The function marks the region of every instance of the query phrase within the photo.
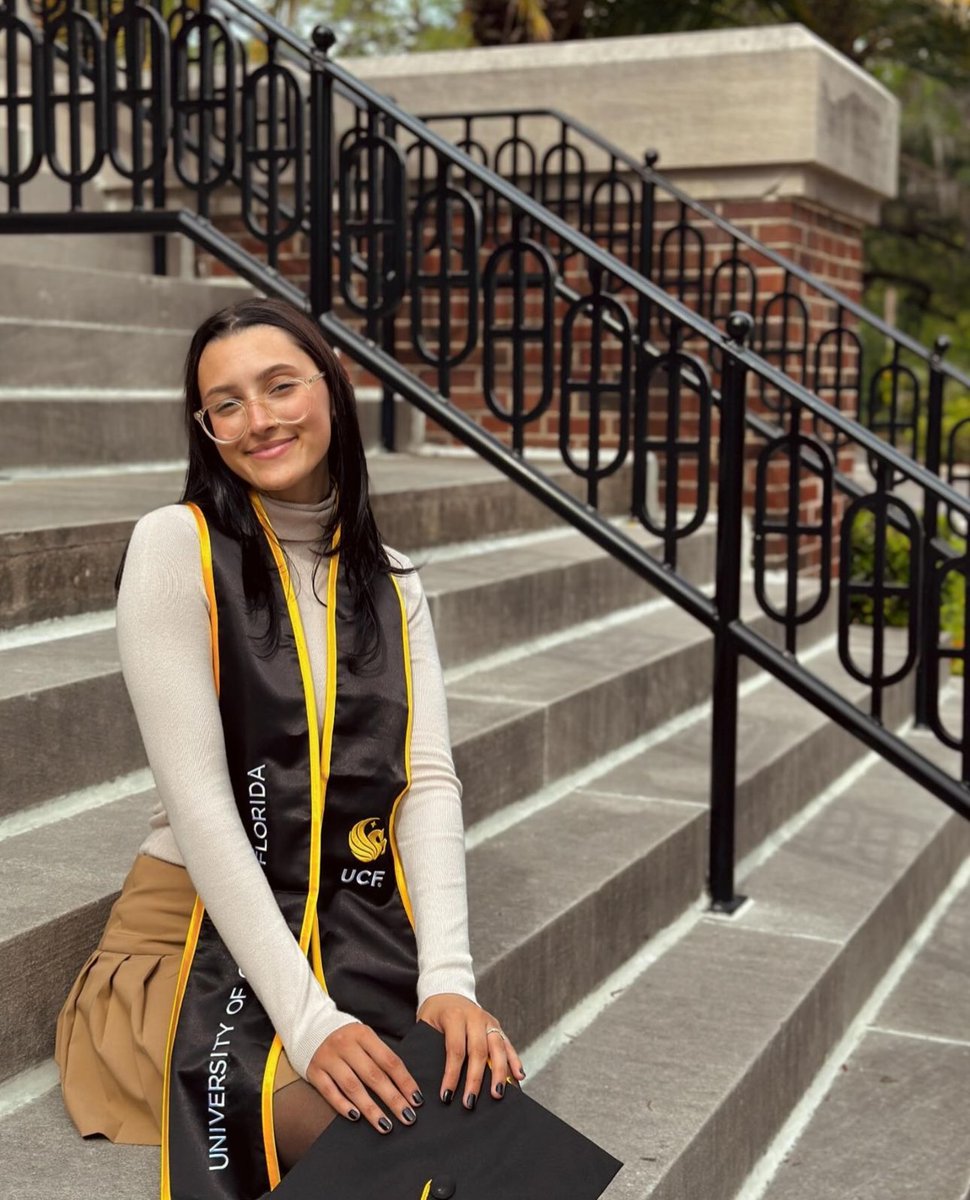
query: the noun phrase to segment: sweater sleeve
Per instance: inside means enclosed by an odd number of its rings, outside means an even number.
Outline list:
[[[212,674],[208,602],[203,585],[198,536],[193,515],[185,506],[172,505],[153,511],[137,522],[129,545],[117,606],[117,633],[122,670],[157,788],[190,878],[229,951],[264,1006],[295,1070],[304,1077],[316,1048],[330,1032],[356,1019],[338,1010],[313,975],[309,962],[289,929],[249,843],[233,797],[218,702]]]
[[[412,670],[411,788],[401,803],[396,823],[397,842],[412,905],[419,960],[418,1004],[438,993],[457,993],[475,1001],[475,983],[468,934],[464,831],[461,804],[461,786],[454,769],[450,743],[445,689],[428,602],[417,573],[397,577],[405,596]],[[404,567],[412,564],[396,551],[393,559]]]

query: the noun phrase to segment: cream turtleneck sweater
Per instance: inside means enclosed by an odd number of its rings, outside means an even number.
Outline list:
[[[304,1077],[314,1052],[331,1032],[356,1018],[338,1010],[319,984],[282,916],[238,816],[229,778],[218,700],[212,676],[208,602],[203,584],[197,529],[191,510],[177,503],[152,511],[137,522],[130,542],[117,604],[117,631],[121,665],[160,798],[141,852],[184,866],[232,956],[264,1005],[294,1068]],[[413,909],[419,960],[418,1005],[431,995],[446,992],[476,998],[468,940],[461,788],[454,770],[449,740],[445,694],[428,604],[416,573],[398,577],[405,597],[411,655],[413,698],[412,785],[399,807],[396,833]],[[306,636],[318,712],[323,714],[326,667],[325,609],[313,592],[325,594],[326,576],[321,567],[313,589],[314,545],[333,500],[312,504],[283,503],[261,494],[266,513],[289,559],[292,580]],[[409,567],[406,557],[388,549],[392,562]]]

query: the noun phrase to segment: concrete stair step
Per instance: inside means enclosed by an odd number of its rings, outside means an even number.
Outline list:
[[[470,832],[469,879],[472,943],[484,1002],[514,1020],[521,1041],[535,1037],[634,951],[645,938],[695,901],[704,884],[708,780],[698,773],[692,791],[667,799],[641,754],[626,752],[626,785],[612,767],[595,758],[585,765],[584,779],[564,778],[565,754],[548,752],[558,730],[542,710],[517,714],[512,710],[498,736],[487,712],[478,712],[479,727],[454,733],[454,750],[460,776],[466,781],[464,805]],[[0,1027],[8,1053],[0,1067],[0,1080],[49,1053],[55,1015],[77,969],[95,943],[134,850],[144,835],[153,792],[143,791],[57,821],[57,804],[20,813],[12,822],[49,822],[6,838],[0,876],[6,901],[0,946]],[[809,722],[793,723],[782,751],[757,736],[784,696],[772,679],[743,699],[740,744],[749,748],[741,763],[741,794],[749,793],[784,754],[785,791],[765,797],[759,827],[771,832],[836,776],[858,744],[830,725],[823,737]],[[700,733],[708,736],[703,715],[684,727],[681,708],[654,713],[660,761],[690,755]],[[469,770],[491,754],[523,764],[516,774],[486,776],[484,788]],[[692,648],[649,658],[642,667],[650,676],[674,674]],[[549,709],[588,706],[588,697],[578,692],[567,699],[562,681],[547,698]],[[518,799],[525,803],[505,811],[505,823],[492,833],[488,818]],[[34,955],[38,968],[24,977],[17,967],[25,952]],[[65,882],[55,897],[48,897],[50,871]],[[95,838],[105,846],[95,861],[85,857]],[[594,953],[577,957],[575,947],[592,938]],[[26,761],[37,761],[29,741],[22,747]],[[48,748],[51,760],[71,752]],[[39,713],[38,727],[51,729],[48,719]],[[31,873],[38,862],[44,862],[47,874]],[[625,912],[630,920],[616,923],[615,913]],[[835,663],[820,668],[834,675]]]
[[[680,610],[666,604],[631,610],[615,621],[596,626],[500,664],[469,672],[447,683],[448,709],[456,768],[464,786],[463,801],[467,824],[480,821],[528,795],[586,768],[668,721],[705,703],[710,693],[711,642],[705,630]],[[752,603],[745,614],[756,628],[768,633],[766,619],[755,614]],[[742,679],[756,674],[747,661],[741,667]]]
[[[703,885],[706,836],[706,790],[691,799],[656,799],[648,775],[638,794],[614,794],[615,776],[607,771],[474,845],[468,859],[472,942],[483,1003],[499,1010],[521,1046],[572,1007],[652,935],[695,902]],[[14,1036],[3,1038],[11,1059],[23,1068],[50,1051],[54,1016],[81,960],[95,941],[141,835],[150,791],[12,839],[12,849],[5,848],[5,896],[17,897],[3,924],[8,933],[0,950],[0,979],[6,981],[0,1012]],[[15,1147],[12,1182],[32,1179],[26,1168],[33,1130],[47,1130],[48,1139],[66,1139],[71,1131],[55,1091],[0,1122],[0,1137]],[[782,688],[773,679],[743,698],[741,744],[752,748],[742,765],[742,788],[771,766],[775,748],[756,736],[766,717],[780,703]],[[834,777],[842,766],[806,724],[800,740],[792,723],[787,795],[804,804],[830,778],[804,765],[820,757]],[[146,1197],[152,1152],[93,1159],[86,1145],[79,1166],[110,1161],[120,1171],[115,1194],[121,1197]],[[760,904],[772,904],[793,870],[785,861],[777,885],[765,870],[745,882]],[[690,729],[674,722],[660,746],[674,756],[678,746],[693,743]],[[31,866],[40,860],[65,883],[56,896]],[[44,1196],[68,1195],[60,1173],[44,1174]],[[784,849],[797,865],[806,857],[795,838]],[[850,865],[852,849],[840,834],[838,854]],[[789,814],[788,804],[777,806],[777,821]],[[811,941],[817,936],[798,930],[794,936]],[[576,1121],[589,1130],[589,1111]],[[928,804],[929,813],[943,813],[941,805]],[[843,732],[831,730],[830,739],[846,738]],[[78,847],[86,868],[78,871]],[[837,669],[820,661],[821,672]],[[21,970],[28,957],[35,969]],[[548,1072],[536,1078],[541,1090]],[[23,1190],[24,1199],[41,1193]],[[609,1070],[617,1076],[615,1056]],[[824,836],[811,843],[826,846]]]
[[[456,762],[466,783],[465,802],[472,819],[480,817],[479,807],[499,807],[634,736],[679,708],[700,702],[707,686],[709,649],[704,631],[680,612],[664,614],[662,636],[652,615],[638,615],[605,629],[586,630],[556,645],[530,654],[526,646],[517,661],[466,677],[448,688]],[[121,674],[113,627],[0,650],[0,752],[9,764],[0,798],[0,816],[144,767],[144,751]],[[601,707],[646,690],[645,671],[653,672],[649,687],[654,697],[647,705],[625,703],[623,719],[611,720],[609,734],[598,726],[578,741],[570,731],[586,724]],[[690,665],[692,671],[667,692],[660,683]],[[486,765],[491,755],[506,766],[498,775]],[[531,678],[535,684],[525,693],[521,681]]]
[[[134,522],[150,510],[178,499],[185,476],[181,467],[174,469],[92,472],[0,481],[0,629],[106,608],[114,604],[114,577]],[[388,544],[411,554],[431,547],[551,528],[557,521],[551,512],[490,466],[462,456],[373,455],[369,464],[376,518]],[[622,512],[630,479],[618,472],[605,493],[602,512]],[[581,491],[577,479],[562,467],[549,474],[576,495]]]
[[[0,392],[0,421],[7,434],[0,446],[0,472],[16,479],[49,474],[58,468],[104,468],[182,462],[188,453],[184,431],[182,393],[177,389],[97,389],[87,392],[78,389],[34,388]],[[357,392],[357,410],[365,450],[370,454],[381,447],[381,405],[379,391],[362,389]],[[423,418],[411,407],[401,402],[395,406],[397,447],[415,450],[423,443]]]
[[[526,801],[515,824],[499,816],[497,832],[488,836],[489,822],[470,832],[469,878],[470,912],[488,914],[474,948],[482,1001],[518,1031],[520,1042],[531,1041],[634,954],[646,939],[671,922],[700,897],[706,880],[709,794],[710,718],[704,712],[687,721],[675,717],[638,753],[623,749],[624,763],[602,770],[596,763],[574,787],[562,788],[551,802]],[[763,675],[751,679],[740,705],[737,843],[740,855],[752,852],[860,759],[864,751],[858,741],[800,701],[777,739],[763,736],[787,696],[781,684]],[[843,672],[832,649],[815,664],[821,678],[838,683]],[[887,723],[894,728],[905,714],[905,696],[897,690],[887,707]],[[858,703],[865,697],[861,686],[844,679],[843,693]],[[672,789],[668,763],[684,764]]]
[[[4,1200],[77,1200],[81,1197],[103,1194],[109,1179],[111,1200],[154,1200],[159,1190],[159,1153],[157,1147],[117,1146],[103,1139],[82,1139],[65,1113],[59,1090],[55,1087],[34,1102],[15,1109],[7,1116],[0,1119],[0,1145],[7,1176],[4,1183]]]
[[[736,840],[739,859],[749,854],[859,759],[863,751],[859,741],[773,679],[761,687],[755,681],[742,690],[739,713],[736,796]],[[606,794],[676,803],[709,803],[711,763],[711,716],[708,711],[676,736],[632,756],[597,779],[596,789]],[[822,652],[811,657],[809,667],[818,678],[862,709],[866,703],[866,689],[844,671],[834,648],[825,645]],[[889,729],[899,728],[909,713],[909,697],[905,688],[898,685],[885,693],[884,722]],[[887,645],[887,662],[901,661],[901,645]],[[917,742],[911,732],[906,739]]]
[[[119,277],[129,274],[147,275],[153,271],[153,248],[151,235],[135,234],[116,234],[110,235],[42,233],[32,234],[0,235],[0,264],[13,263],[56,267],[67,262],[73,267],[110,271]],[[65,186],[60,192],[52,185],[47,203],[37,202],[24,207],[39,211],[67,212],[70,200]],[[169,253],[177,262],[176,238],[170,238]],[[24,195],[31,194],[28,187]]]
[[[731,1200],[860,1008],[970,852],[970,830],[962,820],[881,761],[808,820],[741,881],[753,902],[732,919],[693,913],[650,961],[649,945],[642,954],[639,973],[603,994],[600,1014],[587,1023],[580,1014],[563,1022],[554,1041],[557,1049],[530,1082],[530,1091],[627,1163],[606,1194],[612,1200],[681,1200],[686,1197]]]
[[[102,389],[89,395],[74,391],[41,388],[0,394],[0,419],[7,434],[0,446],[0,471],[14,476],[33,469],[46,472],[59,467],[105,466],[177,461],[186,457],[187,449],[182,423],[183,402],[177,389],[149,391]]]
[[[579,533],[564,528],[489,549],[487,543],[459,554],[430,551],[419,555],[416,561],[429,602],[442,661],[449,669],[499,653],[509,645],[546,637],[574,625],[597,619],[657,597],[656,590]],[[714,526],[709,524],[685,545],[678,570],[691,582],[701,587],[714,577]],[[655,555],[662,553],[659,541],[631,520],[621,526],[633,540]]]
[[[0,818],[39,802],[80,790],[145,767],[145,754],[119,666],[114,627],[69,638],[61,638],[0,652],[0,752],[5,764],[3,787],[0,791]]]
[[[118,271],[65,265],[50,265],[43,263],[4,261],[0,258],[0,316],[26,321],[87,322],[135,327],[191,330],[211,313],[238,300],[259,294],[246,283],[130,273],[122,276]]]
[[[7,1064],[0,1068],[0,1078],[6,1078],[53,1052],[54,1019],[82,963],[97,944],[110,908],[146,831],[154,793],[148,790],[4,840],[2,865],[4,921],[0,944],[0,982]]]
[[[0,320],[0,337],[4,358],[4,386],[8,388],[37,387],[75,387],[82,380],[86,388],[175,388],[179,385],[182,365],[192,331],[188,322],[177,328],[148,328],[138,325],[102,324],[95,321],[36,319],[2,316]]]
[[[794,1143],[787,1145],[776,1175],[756,1193],[768,1200],[868,1200],[932,1198],[936,1200],[965,1200],[970,1191],[970,1157],[968,1153],[966,1113],[970,1107],[970,1003],[967,996],[966,967],[970,950],[970,871],[964,869],[957,878],[941,919],[859,1035],[851,1054],[832,1063],[832,1081],[822,1094],[810,1098],[815,1105],[809,1121]]]

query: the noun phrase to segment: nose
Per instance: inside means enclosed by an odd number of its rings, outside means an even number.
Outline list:
[[[247,409],[249,421],[249,429],[251,433],[259,434],[266,430],[274,428],[279,424],[271,413],[261,397],[251,399],[247,404]]]

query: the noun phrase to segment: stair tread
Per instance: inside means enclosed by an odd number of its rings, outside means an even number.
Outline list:
[[[644,664],[675,647],[705,641],[709,636],[699,623],[679,608],[664,606],[662,621],[658,622],[656,613],[636,611],[625,619],[525,655],[513,662],[467,673],[451,685],[449,691],[457,696],[492,701],[506,701],[529,705],[544,705]]]
[[[677,835],[693,824],[696,855],[677,884],[670,880],[677,912],[697,895],[702,884],[703,861],[700,849],[706,824],[706,782],[686,802],[650,797],[648,756],[662,749],[669,758],[685,755],[707,722],[699,721],[686,729],[678,728],[656,747],[630,762],[646,761],[640,790],[619,791],[613,770],[594,777],[478,845],[469,854],[468,867],[474,954],[480,969],[486,969],[511,947],[599,889],[657,848],[664,839]],[[0,944],[114,893],[147,829],[147,815],[157,796],[152,788],[7,839],[0,874],[4,882],[4,931]],[[762,739],[756,743],[758,754],[743,756],[739,764],[739,783],[752,776],[777,749]],[[764,710],[777,703],[782,686],[771,680],[757,695]],[[746,700],[741,710],[739,738],[742,745],[754,720]],[[784,752],[791,753],[797,739],[808,740],[810,729],[805,723],[791,722],[793,739]],[[36,873],[38,861],[59,877],[58,890],[50,890],[47,876]],[[553,859],[542,851],[551,844],[557,847]]]
[[[614,667],[631,666],[663,651],[666,644],[688,643],[707,636],[701,626],[678,608],[665,613],[664,627],[658,630],[653,614],[633,609],[620,625],[586,630],[556,646],[530,653],[526,644],[519,661],[533,666],[511,663],[463,676],[448,688],[450,694],[507,706],[506,701],[520,704],[537,702],[522,695],[502,695],[493,684],[496,677],[513,675],[527,679],[537,663],[560,666],[556,677],[540,682],[533,691],[548,687],[550,695],[562,695],[566,676],[574,680],[578,673],[570,668],[581,661],[590,671],[589,682],[610,676]],[[0,649],[0,699],[57,686],[120,669],[114,627]],[[509,683],[509,691],[526,691],[520,684]],[[528,570],[528,560],[519,559],[520,566]],[[583,675],[579,673],[578,683],[583,683]],[[635,639],[633,646],[625,639]]]
[[[783,683],[771,678],[765,684],[740,697],[737,746],[738,790],[758,771],[784,758],[790,749],[813,732],[826,729],[830,719],[816,707],[794,695]],[[652,786],[649,794],[655,799],[707,801],[711,755],[711,718],[709,713],[669,742],[658,744],[609,771],[596,782],[597,789],[622,794],[634,794],[643,789],[645,781],[660,779],[663,783]],[[835,646],[828,646],[813,655],[808,665],[815,676],[838,691],[841,696],[861,706],[868,695],[866,686],[845,673]],[[887,640],[885,661],[888,667],[903,656],[891,635]]]
[[[117,672],[120,668],[114,627],[0,650],[0,701],[27,694],[35,694],[42,690],[61,687],[97,676]]]
[[[419,568],[424,588],[429,598],[443,591],[455,592],[480,587],[483,583],[496,584],[510,578],[556,570],[576,564],[607,558],[608,553],[578,530],[543,530],[517,545],[505,545],[492,549],[486,543],[459,555],[444,556],[432,548],[414,564]],[[639,545],[654,552],[661,542],[638,523],[625,521],[620,526],[623,533]]]
[[[733,1194],[785,1114],[803,1092],[826,1055],[876,980],[838,974],[878,969],[847,958],[879,906],[896,902],[902,910],[890,924],[897,930],[918,919],[919,900],[907,899],[903,880],[930,847],[957,835],[970,842],[957,818],[911,783],[887,803],[886,780],[877,773],[864,777],[805,824],[777,853],[750,873],[742,887],[757,899],[732,920],[704,915],[584,1029],[577,1031],[530,1083],[532,1093],[628,1164],[606,1194],[615,1200],[662,1196]],[[816,878],[818,886],[801,890],[804,914],[795,926],[784,904],[784,887],[796,864],[802,879]],[[879,867],[867,873],[862,886],[851,886],[872,842],[885,849]],[[631,1089],[641,1088],[639,1104],[630,1104]],[[762,1071],[773,1071],[773,1085],[769,1087]],[[882,957],[898,952],[898,947],[883,947]],[[905,836],[896,836],[900,821],[905,822]],[[725,1102],[733,1093],[735,1105],[730,1112]],[[804,932],[812,924],[826,934]]]
[[[184,484],[184,471],[181,467],[168,470],[143,470],[16,479],[0,483],[0,534],[17,534],[30,531],[55,531],[100,524],[110,525],[135,520],[152,509],[176,502]],[[374,496],[411,492],[427,492],[449,487],[505,482],[504,475],[487,464],[459,457],[373,454],[368,465]]]
[[[967,993],[967,964],[970,945],[970,884],[967,884],[951,903],[933,933],[920,949],[897,985],[886,999],[876,1015],[874,1024],[885,1031],[906,1033],[925,1038],[937,1038],[970,1043],[970,1012]]]
[[[669,831],[679,831],[689,822],[696,822],[705,837],[709,795],[710,717],[703,717],[673,730],[650,748],[590,778],[570,792],[477,845],[469,853],[470,910],[492,914],[506,913],[513,926],[526,929],[533,914],[550,921],[563,910],[567,897],[592,894],[612,874],[617,874]],[[777,712],[786,690],[778,681],[772,679],[740,702],[738,731],[738,792],[778,758],[789,758],[798,747],[812,743],[812,733],[830,723],[805,702],[799,702],[780,739],[764,736],[766,715]],[[475,951],[479,965],[499,955],[515,934],[502,922],[486,923]],[[681,895],[684,905],[699,894],[704,863],[699,855],[690,884]],[[682,763],[680,787],[670,788],[667,782],[671,764]],[[554,859],[540,852],[542,847],[556,846]],[[892,783],[899,788],[905,781],[894,771]],[[562,859],[575,848],[567,868]],[[527,890],[524,903],[519,894],[519,884]],[[834,648],[821,660],[835,658]]]
[[[28,334],[36,334],[39,341],[58,330],[74,330],[84,332],[90,337],[95,337],[99,334],[114,337],[136,331],[139,339],[149,337],[171,339],[181,344],[192,334],[193,328],[189,326],[168,327],[154,326],[137,326],[115,321],[91,320],[50,316],[29,318],[18,315],[0,314],[0,328],[11,331],[21,330]]]
[[[149,1200],[158,1194],[159,1150],[155,1147],[115,1145],[101,1138],[81,1139],[66,1113],[58,1087],[0,1120],[0,1149],[4,1165],[4,1200],[75,1200],[79,1197],[103,1195],[109,1179],[111,1200]]]
[[[965,1200],[970,1174],[966,1156],[958,1150],[966,1144],[966,1113],[970,1103],[970,1034],[966,988],[966,951],[970,937],[970,884],[965,884],[866,1028],[772,1178],[763,1200],[839,1200],[848,1195],[861,1200],[881,1200],[887,1193],[887,1164],[891,1164],[892,1195],[942,1200]]]
[[[848,1060],[805,1135],[791,1149],[780,1171],[763,1196],[763,1200],[892,1200],[966,1200],[970,1181],[966,1149],[968,1108],[970,1104],[970,1043],[959,1046],[937,1044],[874,1031],[868,1032]]]
[[[756,897],[755,903],[737,916],[738,927],[764,932],[846,943],[886,890],[887,878],[899,878],[907,864],[916,858],[929,837],[949,823],[952,813],[901,773],[881,761],[863,774],[846,795],[838,798],[811,819],[744,879],[742,889]]]
[[[149,404],[174,401],[182,397],[182,389],[176,386],[135,389],[121,387],[61,388],[41,384],[34,386],[0,387],[0,405],[54,403],[68,405],[89,405],[93,403],[120,404]]]
[[[253,289],[238,280],[207,280],[190,276],[140,274],[135,271],[120,272],[94,266],[80,266],[31,262],[27,253],[22,261],[12,257],[0,260],[5,285],[0,296],[0,313],[8,298],[16,298],[16,308],[6,316],[36,317],[62,312],[66,286],[86,297],[86,311],[95,303],[98,312],[118,313],[124,323],[139,323],[152,318],[152,301],[161,298],[180,304],[211,300],[216,305],[229,304],[253,295]]]
[[[148,817],[155,798],[155,789],[149,789],[4,840],[0,876],[3,881],[3,930],[0,934],[0,947],[73,911],[117,893],[141,842],[148,833]],[[51,878],[57,878],[57,887],[51,888]]]

